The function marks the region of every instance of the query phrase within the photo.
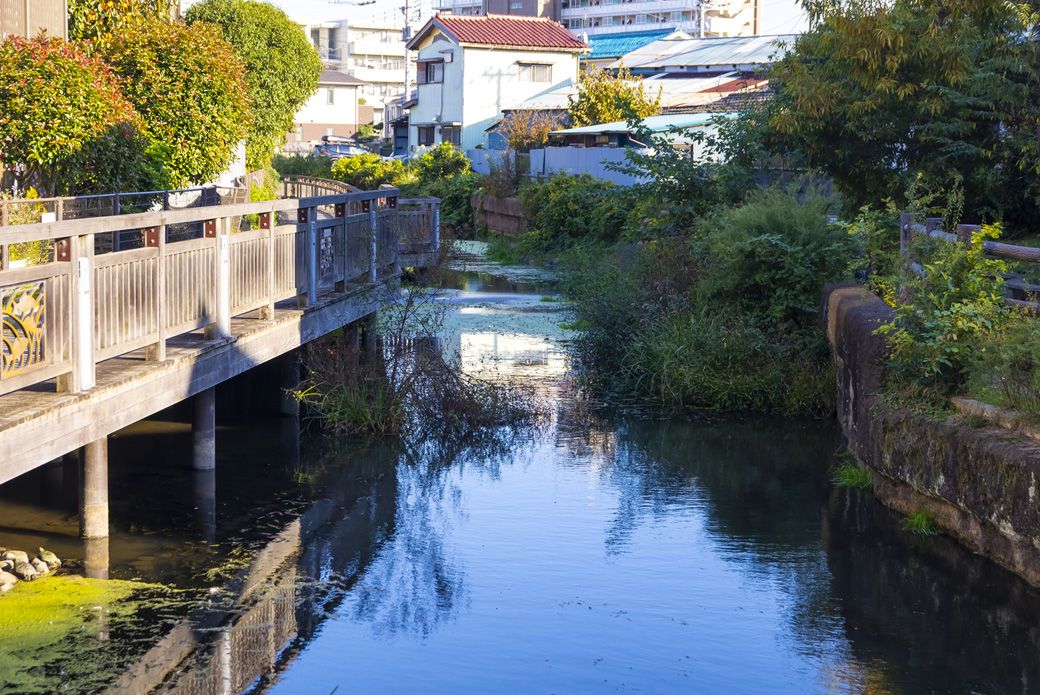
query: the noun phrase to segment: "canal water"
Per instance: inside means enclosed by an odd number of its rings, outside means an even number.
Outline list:
[[[831,422],[779,420],[663,420],[604,412],[585,403],[575,387],[567,347],[569,318],[540,273],[471,261],[439,295],[447,314],[437,345],[471,374],[525,384],[545,414],[537,425],[506,428],[476,442],[331,440],[300,434],[293,421],[229,415],[220,430],[216,476],[189,471],[190,436],[178,413],[170,412],[120,433],[112,442],[112,534],[105,561],[83,565],[85,550],[75,539],[75,483],[68,470],[55,465],[4,487],[0,509],[3,543],[12,548],[47,546],[104,580],[45,579],[69,598],[29,604],[15,592],[0,599],[0,692],[222,692],[323,693],[443,692],[564,693],[631,692],[672,693],[1023,693],[1040,691],[1040,594],[944,538],[913,537],[867,495],[836,489],[829,480],[840,436]],[[254,382],[223,401],[247,407],[261,388]]]

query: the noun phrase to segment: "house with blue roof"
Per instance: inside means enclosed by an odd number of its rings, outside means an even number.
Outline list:
[[[600,67],[607,67],[627,54],[660,40],[670,39],[674,40],[692,38],[686,32],[676,29],[663,29],[582,37],[591,49],[582,59],[583,65],[594,65]]]

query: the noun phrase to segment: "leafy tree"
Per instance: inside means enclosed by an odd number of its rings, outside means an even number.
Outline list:
[[[127,186],[150,185],[150,179],[157,174],[146,153],[147,143],[139,133],[143,121],[120,92],[119,84],[106,65],[63,40],[41,36],[32,40],[12,36],[0,44],[0,145],[0,164],[24,167],[23,182],[35,182],[44,194],[109,191]]]
[[[283,11],[267,3],[250,0],[203,0],[187,10],[186,18],[189,24],[208,22],[218,25],[225,39],[232,44],[246,69],[245,76],[253,119],[247,138],[247,165],[252,169],[266,168],[270,163],[276,148],[284,143],[285,134],[293,129],[296,113],[317,89],[321,66],[320,58],[301,27],[290,19]]]
[[[648,95],[642,79],[633,77],[623,65],[615,76],[597,67],[589,68],[578,85],[578,93],[576,97],[569,97],[569,112],[571,123],[576,127],[619,121],[639,120],[660,113],[661,92],[655,97]]]
[[[1036,134],[1040,121],[1040,56],[1028,36],[1037,19],[1028,5],[995,0],[826,0],[811,6],[815,27],[800,37],[791,52],[776,65],[771,78],[777,90],[769,123],[786,144],[804,153],[810,165],[820,168],[836,180],[851,210],[889,198],[900,201],[909,183],[920,173],[931,188],[963,187],[966,206],[978,217],[1020,224],[1034,215],[1040,194],[1040,159]]]
[[[173,15],[175,4],[172,0],[68,0],[69,32],[70,40],[78,42],[90,42],[92,49],[101,49],[109,45],[114,38],[124,31],[151,21],[169,21]]]
[[[161,153],[171,185],[177,187],[208,181],[222,173],[232,161],[235,147],[245,137],[249,114],[242,64],[216,28],[206,24],[189,26],[179,23],[153,23],[140,24],[122,33],[103,51],[103,55],[121,80],[123,92],[144,118],[148,136]]]
[[[550,133],[561,128],[565,120],[563,114],[541,110],[517,110],[509,113],[498,126],[498,131],[505,137],[509,147],[519,152],[526,152],[544,146],[548,141]]]

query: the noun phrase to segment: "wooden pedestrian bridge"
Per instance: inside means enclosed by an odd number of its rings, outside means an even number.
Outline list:
[[[440,249],[438,200],[430,198],[403,199],[395,188],[358,192],[307,179],[286,183],[286,192],[295,196],[264,202],[246,202],[0,227],[0,306],[3,320],[0,359],[0,484],[76,451],[81,468],[81,533],[86,538],[107,537],[107,436],[188,398],[194,398],[195,468],[214,466],[215,386],[264,363],[288,354],[316,338],[368,317],[396,295],[402,268],[427,266]],[[50,262],[21,266],[6,259],[27,243],[41,246]]]

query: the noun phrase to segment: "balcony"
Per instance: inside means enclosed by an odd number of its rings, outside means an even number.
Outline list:
[[[696,7],[696,3],[692,0],[648,0],[650,1],[616,2],[605,1],[597,5],[588,5],[580,7],[573,6],[562,9],[561,15],[562,19],[576,19],[588,17],[600,17],[645,14],[668,14],[681,11],[693,11]]]
[[[360,55],[369,55],[390,56],[403,58],[405,54],[405,43],[402,38],[395,41],[386,41],[366,40],[352,41],[348,43],[348,53],[353,56]]]

